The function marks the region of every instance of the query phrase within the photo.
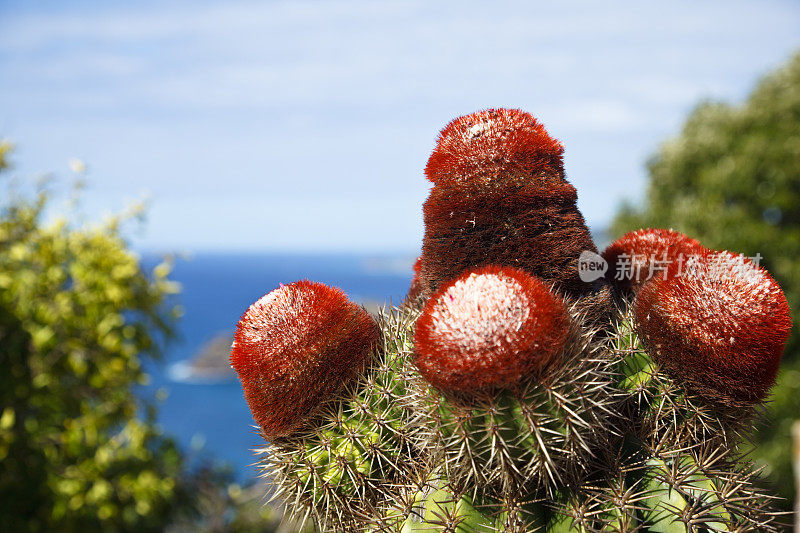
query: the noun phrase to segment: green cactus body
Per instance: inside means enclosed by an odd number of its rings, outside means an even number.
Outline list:
[[[311,519],[321,531],[387,533],[650,532],[654,533],[777,532],[781,528],[770,508],[771,498],[756,490],[759,472],[740,451],[742,438],[752,429],[752,418],[772,383],[791,324],[788,305],[780,288],[762,268],[747,266],[757,283],[735,273],[732,253],[708,251],[696,241],[673,231],[651,229],[629,234],[603,252],[615,266],[625,256],[664,257],[697,252],[696,266],[723,266],[724,283],[673,283],[674,277],[613,285],[621,305],[618,322],[607,321],[610,286],[604,278],[587,285],[575,276],[584,252],[595,249],[576,206],[575,189],[563,178],[562,148],[532,116],[518,110],[488,110],[455,120],[442,132],[426,171],[435,187],[425,205],[426,234],[409,305],[378,317],[382,341],[367,369],[354,379],[349,371],[366,359],[377,338],[373,320],[340,292],[312,282],[299,282],[257,302],[239,324],[234,357],[246,397],[263,436],[278,437],[263,452],[263,473],[293,515]],[[290,299],[294,293],[309,296],[306,300]],[[284,390],[295,394],[284,402]]]
[[[659,474],[667,470],[667,466],[660,459],[652,458],[646,462],[647,468],[643,476],[644,488],[647,492],[647,496],[643,501],[645,508],[643,512],[643,522],[648,524],[649,529],[655,533],[684,533],[688,532],[686,524],[677,519],[689,504],[673,486],[659,478]]]
[[[746,524],[759,523],[766,531],[771,527],[768,513],[762,512],[762,497],[748,488],[723,492],[717,476],[732,476],[724,469],[702,467],[704,463],[737,463],[726,456],[736,456],[735,448],[729,446],[738,441],[741,422],[735,422],[723,408],[708,406],[705,401],[679,386],[663,373],[639,341],[632,318],[629,313],[617,326],[613,346],[618,355],[618,386],[622,398],[633,398],[634,413],[626,413],[637,422],[632,441],[644,457],[639,466],[631,468],[633,477],[643,488],[639,517],[649,530],[660,533],[686,533],[699,530],[729,531]],[[747,480],[752,473],[743,472],[732,477]],[[730,509],[731,506],[740,512],[738,516]]]
[[[738,461],[724,445],[710,446],[702,431],[682,431],[680,425],[707,415],[689,410],[699,402],[668,379],[641,346],[630,322],[624,322],[611,335],[610,344],[585,334],[573,336],[560,364],[544,380],[526,382],[514,389],[463,396],[444,395],[422,381],[409,362],[415,310],[403,309],[380,317],[384,342],[370,369],[341,394],[341,399],[324,407],[312,428],[272,443],[263,462],[266,475],[278,483],[276,493],[296,516],[309,517],[323,530],[404,533],[423,531],[465,533],[546,531],[550,533],[648,531],[663,533],[760,530],[775,531],[767,499],[751,487],[752,470],[734,468]],[[616,467],[597,463],[597,448],[625,449],[630,456]],[[550,497],[552,510],[546,521],[539,504],[516,504],[534,499],[536,493]],[[617,428],[608,411],[621,408],[620,420],[633,420],[632,426]],[[422,472],[435,472],[416,485],[408,481]],[[633,403],[637,415],[625,414]],[[610,353],[624,354],[616,363]],[[620,445],[622,433],[628,433],[624,446]]]
[[[461,533],[517,533],[543,531],[546,522],[544,509],[540,502],[527,502],[523,503],[485,498],[478,502],[467,494],[452,490],[448,482],[439,480],[427,484],[415,492],[403,511],[395,507],[389,513],[382,530],[397,533],[424,532]]]
[[[607,532],[639,531],[641,524],[637,516],[636,510],[640,505],[641,496],[631,489],[627,482],[627,477],[621,465],[614,462],[614,458],[607,456],[612,461],[602,467],[595,463],[593,472],[578,485],[560,490],[549,506],[550,512],[546,532],[551,533],[560,533],[571,531],[584,533]]]
[[[406,338],[415,318],[407,313],[382,313],[379,321],[384,332],[384,345],[376,354],[371,367],[354,382],[348,385],[337,400],[325,405],[309,428],[287,438],[278,439],[263,451],[262,474],[277,485],[275,496],[285,501],[294,515],[305,518],[311,516],[314,522],[324,529],[357,530],[364,517],[371,514],[380,501],[392,497],[395,481],[416,467],[415,443],[424,442],[424,426],[413,421],[414,415],[404,404],[406,382],[410,379],[407,361],[411,342]]]
[[[473,504],[470,498],[465,495],[457,496],[446,488],[439,488],[428,494],[420,494],[411,512],[402,525],[400,533],[425,532],[488,533],[497,531],[495,520],[478,510]]]
[[[547,533],[565,533],[572,532],[587,533],[587,529],[576,524],[573,518],[568,515],[558,515],[548,525],[546,529]]]
[[[307,483],[314,478],[329,486],[337,488],[345,492],[353,492],[361,489],[359,480],[372,474],[375,458],[371,452],[375,447],[380,446],[380,434],[365,427],[355,427],[352,422],[345,422],[335,431],[329,430],[320,433],[317,438],[319,444],[308,452],[304,461],[297,461],[297,475],[301,482]]]
[[[547,524],[547,515],[545,507],[542,501],[537,500],[531,501],[526,499],[522,501],[507,497],[503,500],[499,501],[492,507],[499,508],[500,512],[497,517],[498,531],[510,533],[537,532],[544,532]]]
[[[767,532],[774,527],[760,510],[763,505],[763,496],[745,490],[721,491],[721,483],[703,471],[690,453],[671,458],[652,457],[644,462],[642,479],[646,494],[643,500],[643,522],[653,531],[664,533],[687,533],[693,531],[728,531],[751,528],[758,524]],[[744,482],[747,476],[737,476],[739,482]],[[738,514],[734,514],[728,507],[734,507]]]
[[[592,477],[585,479],[579,487],[563,491],[556,500],[547,528],[547,532],[558,533],[569,531],[608,532],[646,531],[656,533],[680,533],[722,531],[776,531],[767,512],[763,514],[763,496],[744,490],[729,488],[729,506],[734,506],[741,513],[739,517],[731,514],[721,496],[724,493],[708,474],[701,474],[698,464],[682,456],[677,459],[652,457],[643,459],[637,455],[598,469],[603,477],[599,479]],[[746,482],[746,477],[740,477],[739,482]]]
[[[679,468],[684,471],[685,482],[681,484],[682,489],[692,498],[703,505],[709,515],[705,525],[708,529],[724,530],[727,524],[733,524],[736,520],[725,507],[719,495],[719,488],[712,479],[702,473],[693,457],[685,455],[679,458]]]
[[[571,512],[569,503],[562,503],[557,508],[547,522],[545,529],[546,533],[567,533],[571,532],[588,533],[590,530],[576,515]],[[562,490],[556,500],[556,501],[564,499],[563,493],[566,492]]]
[[[734,410],[725,405],[713,404],[682,386],[665,373],[653,359],[637,334],[633,314],[629,306],[622,318],[616,325],[613,332],[612,349],[616,354],[618,382],[617,386],[622,396],[634,410],[625,414],[638,422],[642,426],[641,433],[650,435],[650,440],[662,439],[666,433],[671,433],[676,442],[681,441],[684,446],[712,441],[734,443],[741,439],[756,410],[753,406],[740,406]]]
[[[611,397],[609,393],[612,377],[611,364],[592,333],[581,333],[575,328],[560,361],[554,364],[545,377],[525,381],[513,389],[480,391],[470,394],[444,394],[425,383],[417,382],[420,388],[416,397],[420,409],[428,411],[426,418],[436,422],[436,437],[444,455],[449,475],[458,482],[486,487],[492,486],[501,493],[520,498],[541,489],[551,491],[578,475],[591,455],[591,447],[597,431],[605,431]]]

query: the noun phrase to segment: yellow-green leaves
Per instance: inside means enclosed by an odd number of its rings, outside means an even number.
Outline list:
[[[75,226],[66,218],[44,223],[44,214],[49,205],[49,194],[44,189],[32,199],[0,191],[0,367],[0,531],[161,530],[178,497],[176,480],[181,474],[181,456],[173,442],[161,436],[150,416],[145,417],[131,388],[145,380],[140,359],[146,355],[157,355],[162,339],[172,334],[172,311],[167,296],[179,289],[169,278],[170,266],[160,266],[152,276],[144,271],[138,257],[126,248],[118,216],[101,226]],[[0,170],[5,167],[10,144],[0,141]]]

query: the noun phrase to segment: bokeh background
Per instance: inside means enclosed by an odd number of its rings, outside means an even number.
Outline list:
[[[676,227],[710,246],[760,255],[787,292],[796,317],[800,296],[800,76],[800,4],[793,2],[550,3],[406,2],[101,2],[0,2],[0,138],[8,139],[0,147],[0,286],[7,333],[22,329],[34,340],[31,353],[6,349],[4,405],[0,405],[0,498],[22,531],[55,529],[262,531],[278,527],[275,512],[261,506],[252,449],[260,445],[238,385],[224,362],[232,327],[247,305],[282,282],[307,277],[342,287],[351,297],[371,306],[404,297],[422,237],[421,205],[429,190],[422,171],[439,129],[456,116],[489,107],[518,107],[533,113],[566,147],[566,172],[579,193],[579,205],[601,246],[625,231],[648,225]],[[800,416],[800,344],[794,335],[756,453],[773,487],[792,505],[791,423]],[[98,466],[97,451],[105,446],[130,456]],[[66,374],[89,387],[57,387]],[[103,298],[86,302],[88,289],[102,291]],[[119,427],[128,428],[128,440],[120,444]],[[118,344],[103,340],[110,332],[120,335]]]

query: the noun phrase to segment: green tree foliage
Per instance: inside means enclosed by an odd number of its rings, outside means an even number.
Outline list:
[[[282,523],[275,508],[263,505],[263,488],[236,484],[230,471],[206,457],[193,470],[173,440],[161,434],[154,422],[155,409],[135,397],[133,388],[148,381],[142,367],[145,358],[158,358],[164,343],[173,335],[176,311],[170,297],[179,287],[169,279],[170,265],[163,263],[146,273],[135,254],[129,251],[121,233],[125,220],[139,211],[111,218],[99,226],[77,226],[65,219],[47,219],[55,202],[44,187],[34,196],[19,195],[7,180],[0,184],[0,531],[94,531],[247,532],[296,531],[292,524]],[[0,174],[9,168],[10,143],[0,141]]]
[[[773,395],[770,415],[761,432],[755,452],[768,466],[767,470],[790,506],[793,483],[790,459],[790,428],[793,419],[800,418],[800,335],[796,326],[800,321],[800,57],[798,53],[783,67],[763,79],[742,106],[708,102],[700,104],[689,117],[678,137],[665,143],[648,163],[650,177],[644,202],[640,207],[625,205],[612,224],[614,238],[641,227],[671,227],[698,239],[707,247],[736,251],[750,256],[761,255],[763,264],[782,285],[793,311],[795,329],[784,356],[783,368]]]
[[[179,483],[184,460],[174,442],[158,433],[151,408],[142,409],[131,388],[146,381],[141,358],[158,354],[159,341],[172,333],[172,310],[166,297],[177,288],[168,278],[169,267],[163,264],[147,275],[120,235],[120,217],[94,227],[74,227],[63,220],[43,221],[50,198],[45,191],[32,198],[14,194],[10,187],[3,187],[0,209],[0,445],[0,531],[135,531],[162,530],[169,516],[179,508],[185,495]],[[0,169],[7,167],[8,143],[0,151]]]

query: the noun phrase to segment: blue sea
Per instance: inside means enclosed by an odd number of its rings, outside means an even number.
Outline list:
[[[146,365],[151,377],[150,383],[139,392],[151,400],[159,389],[166,391],[167,397],[158,403],[158,420],[164,431],[177,439],[193,462],[212,459],[230,464],[238,480],[252,480],[255,474],[253,449],[263,444],[254,432],[252,419],[237,380],[192,379],[183,372],[187,363],[210,339],[233,330],[241,314],[256,300],[282,283],[303,279],[309,279],[340,287],[356,302],[401,302],[408,288],[412,273],[412,258],[406,257],[339,255],[280,255],[198,254],[188,259],[178,259],[171,277],[182,284],[182,291],[178,301],[186,311],[178,323],[179,338],[168,346],[163,361]],[[143,262],[146,266],[156,264],[156,257],[145,256]]]

